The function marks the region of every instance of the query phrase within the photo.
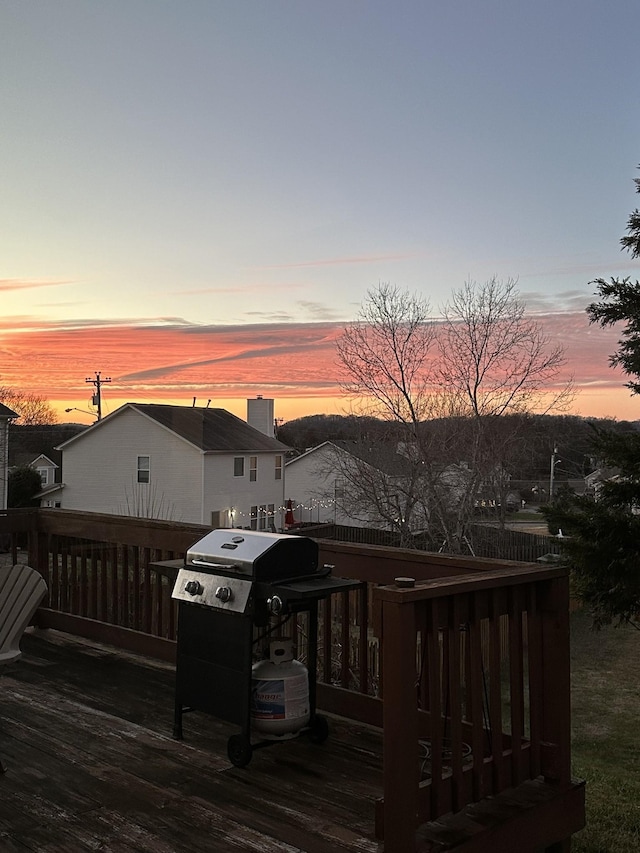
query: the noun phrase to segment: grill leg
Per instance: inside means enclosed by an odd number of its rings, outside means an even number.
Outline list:
[[[317,646],[318,624],[318,602],[315,600],[311,602],[309,609],[309,628],[308,651],[307,657],[308,663],[309,699],[311,717],[312,721],[316,712],[316,696],[317,692],[316,688],[317,678]]]
[[[183,740],[182,719],[183,710],[181,701],[176,697],[175,705],[174,720],[173,737],[179,740]]]

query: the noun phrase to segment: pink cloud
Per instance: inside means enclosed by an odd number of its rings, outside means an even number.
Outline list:
[[[0,291],[7,291],[46,287],[57,286],[71,284],[74,282],[67,280],[54,280],[56,281],[44,280],[39,281],[37,280],[8,279],[0,279]]]
[[[341,397],[334,344],[344,325],[336,322],[255,324],[238,326],[197,326],[176,318],[122,322],[87,320],[64,326],[27,317],[13,319],[9,328],[5,325],[0,340],[0,375],[2,383],[64,402],[63,406],[86,406],[88,392],[84,379],[98,370],[113,379],[106,394],[113,400],[173,401],[194,396],[216,399],[241,398],[259,393],[290,400],[320,401]],[[605,394],[619,392],[626,380],[619,371],[610,369],[609,357],[616,349],[621,330],[590,326],[585,311],[543,315],[538,317],[551,341],[563,344],[567,358],[567,373],[573,373],[577,387]],[[579,396],[573,410],[580,411]]]

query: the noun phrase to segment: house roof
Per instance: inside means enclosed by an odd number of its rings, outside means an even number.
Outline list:
[[[284,452],[288,450],[288,446],[250,426],[243,420],[221,408],[203,408],[157,404],[127,403],[79,435],[64,443],[61,447],[65,447],[71,443],[80,440],[87,435],[93,434],[107,422],[116,418],[126,410],[132,410],[154,421],[182,438],[204,452],[234,453],[251,452]]]
[[[407,473],[411,467],[409,460],[404,456],[396,452],[396,444],[379,442],[373,446],[367,443],[345,440],[328,440],[316,446],[307,450],[299,456],[287,461],[287,467],[312,454],[316,454],[324,448],[345,453],[391,476],[401,476]]]
[[[60,491],[65,488],[65,483],[55,483],[44,487],[43,489],[36,493],[33,497],[36,498],[41,498],[45,497],[51,493]]]
[[[12,410],[4,404],[0,402],[0,419],[4,419],[8,420],[9,419],[18,418],[19,414]]]

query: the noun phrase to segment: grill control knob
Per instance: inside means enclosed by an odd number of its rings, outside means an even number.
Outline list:
[[[215,597],[221,601],[221,602],[225,603],[231,600],[233,596],[231,588],[221,586],[216,589],[215,593]]]
[[[283,607],[283,601],[277,594],[267,599],[267,606],[270,613],[274,615],[278,615],[282,613]]]
[[[189,594],[194,596],[202,593],[203,589],[202,585],[199,581],[195,580],[191,580],[186,583],[185,587],[185,591]]]

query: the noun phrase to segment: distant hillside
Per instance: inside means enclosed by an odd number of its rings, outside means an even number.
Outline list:
[[[591,445],[595,429],[604,428],[622,432],[639,431],[640,422],[616,421],[609,419],[586,418],[570,415],[508,415],[497,420],[496,427],[502,434],[511,432],[518,447],[512,447],[509,468],[513,480],[543,480],[549,477],[551,453],[557,448],[556,476],[559,480],[580,479],[592,470],[595,462],[592,457]],[[312,415],[286,422],[278,429],[278,439],[300,452],[328,440],[404,440],[397,425],[372,418],[335,415]],[[464,431],[464,422],[439,419],[425,422],[423,426],[437,446],[442,447],[442,462],[459,462],[460,448],[465,444],[459,440]]]

